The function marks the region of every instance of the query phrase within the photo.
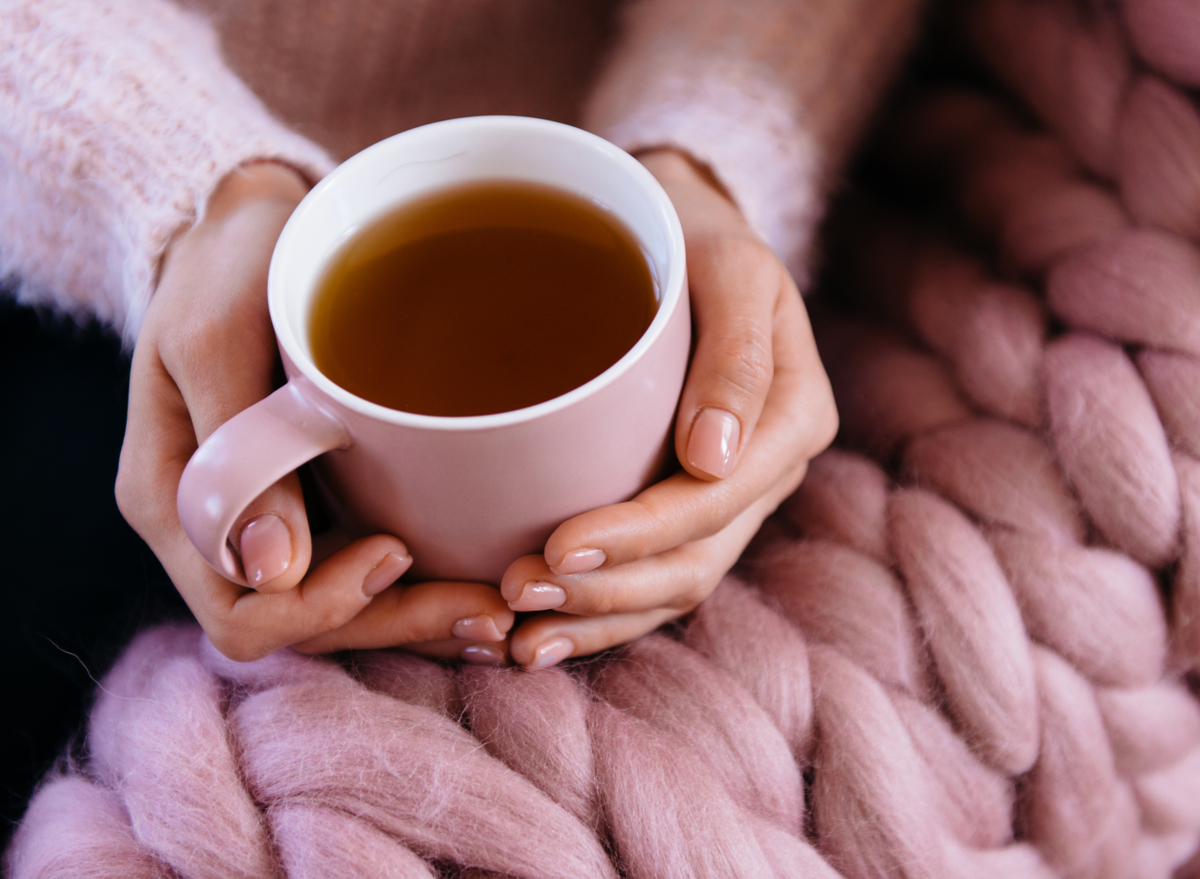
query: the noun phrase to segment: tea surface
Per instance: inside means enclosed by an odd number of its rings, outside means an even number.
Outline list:
[[[314,361],[323,374],[355,395],[393,409],[435,416],[474,416],[520,409],[557,397],[589,381],[620,359],[649,327],[659,304],[649,264],[632,234],[609,213],[574,195],[540,185],[500,180],[461,185],[404,205],[354,237],[335,255],[318,288],[311,315],[310,332]]]

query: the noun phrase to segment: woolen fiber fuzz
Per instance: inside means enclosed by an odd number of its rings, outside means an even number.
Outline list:
[[[1200,663],[1200,112],[1188,89],[1200,85],[1200,17],[1186,0],[971,0],[956,16],[964,40],[1039,123],[1033,128],[1001,100],[979,90],[935,90],[910,97],[874,145],[889,170],[933,191],[986,246],[976,253],[909,218],[866,204],[856,208],[851,261],[833,270],[874,321],[822,315],[815,323],[843,417],[839,446],[812,462],[807,478],[712,597],[681,623],[600,657],[538,672],[446,666],[388,651],[309,659],[286,650],[249,665],[222,658],[193,626],[164,627],[141,634],[101,684],[82,757],[44,780],[6,856],[9,875],[17,877],[630,877],[828,877],[1153,879],[1200,874],[1200,706],[1188,685]]]

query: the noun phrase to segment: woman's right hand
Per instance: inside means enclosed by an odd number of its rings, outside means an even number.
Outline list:
[[[276,238],[308,187],[295,171],[274,163],[256,163],[229,174],[214,191],[203,219],[174,239],[164,256],[160,281],[137,340],[133,356],[127,424],[116,486],[117,501],[123,515],[154,551],[213,644],[232,660],[253,660],[289,644],[312,652],[402,645],[426,655],[498,663],[504,660],[514,615],[495,587],[474,583],[393,584],[412,562],[404,544],[394,536],[375,535],[352,542],[310,569],[312,542],[299,480],[293,473],[257,497],[232,530],[250,589],[224,579],[205,563],[184,532],[175,507],[180,474],[200,442],[229,418],[271,393],[279,375],[279,358],[267,307],[266,274]]]

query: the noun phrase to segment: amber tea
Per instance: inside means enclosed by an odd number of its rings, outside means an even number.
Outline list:
[[[646,331],[658,308],[656,285],[639,243],[619,220],[586,200],[547,186],[511,181],[469,183],[405,204],[355,236],[333,257],[315,295],[310,327],[314,363],[326,376],[355,395],[393,409],[434,416],[473,416],[516,410],[557,397],[591,380],[618,361]]]

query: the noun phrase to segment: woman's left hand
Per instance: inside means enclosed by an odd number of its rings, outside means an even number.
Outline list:
[[[790,275],[769,247],[751,230],[734,204],[686,156],[671,150],[656,150],[639,157],[669,193],[679,215],[685,238],[696,349],[678,408],[674,450],[683,469],[628,501],[581,514],[558,526],[542,553],[514,561],[503,576],[501,592],[514,612],[533,612],[511,634],[511,655],[521,666],[540,667],[628,642],[695,608],[713,591],[769,514],[801,483],[809,460],[831,443],[839,424],[830,385],[818,355],[803,302]]]

